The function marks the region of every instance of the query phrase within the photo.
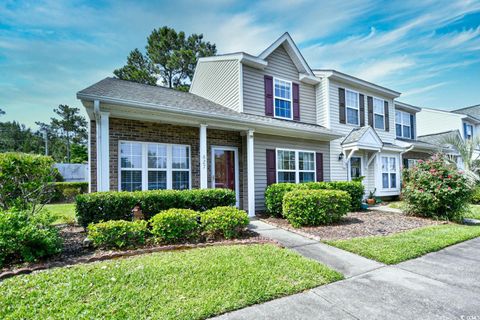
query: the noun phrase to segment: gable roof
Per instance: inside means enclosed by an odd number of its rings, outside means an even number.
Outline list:
[[[478,119],[480,119],[480,104],[476,105],[475,105],[467,107],[454,110],[452,112],[460,114],[464,114],[475,118]]]
[[[419,136],[418,135],[417,140],[423,142],[438,146],[444,146],[444,142],[445,138],[450,137],[448,136],[456,135],[461,139],[462,139],[461,135],[459,131],[460,130],[449,130],[451,131],[447,131],[439,133],[425,135]]]
[[[77,98],[83,101],[92,101],[97,100],[110,105],[132,107],[139,112],[143,111],[157,111],[166,112],[183,116],[190,116],[205,119],[224,121],[254,127],[261,127],[270,130],[293,130],[320,136],[324,137],[337,138],[341,136],[319,125],[278,119],[257,115],[238,112],[213,102],[197,95],[187,92],[183,92],[159,86],[154,86],[108,77],[82,90],[77,93]]]
[[[365,147],[380,148],[382,147],[384,143],[378,135],[376,131],[370,126],[365,126],[358,128],[354,128],[345,138],[341,143],[342,146],[352,146],[357,145],[363,148]]]

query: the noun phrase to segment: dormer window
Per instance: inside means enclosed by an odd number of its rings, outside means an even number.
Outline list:
[[[291,120],[292,118],[292,82],[274,78],[274,116],[278,118],[288,119]]]
[[[350,124],[355,125],[359,125],[359,94],[356,92],[348,90],[346,90],[346,115],[347,123]]]
[[[385,113],[384,100],[376,98],[373,98],[373,102],[374,120],[374,128],[377,129],[385,130]]]
[[[410,113],[405,112],[397,110],[395,114],[396,124],[396,136],[399,138],[413,139],[412,125],[411,121],[412,117]]]

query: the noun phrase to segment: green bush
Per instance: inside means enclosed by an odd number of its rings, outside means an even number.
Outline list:
[[[249,221],[247,213],[234,207],[217,207],[206,211],[201,214],[201,223],[204,234],[209,238],[217,238],[222,237],[228,239],[237,237],[244,228],[248,225]]]
[[[95,247],[112,248],[118,248],[133,247],[145,244],[148,232],[147,227],[148,223],[145,221],[136,221],[112,220],[111,221],[103,222],[89,225],[87,229],[88,231],[88,237],[92,242]]]
[[[349,193],[351,200],[350,206],[352,211],[357,211],[361,209],[362,200],[364,195],[364,187],[362,183],[358,181],[334,181],[332,182],[313,182],[297,184],[289,183],[279,183],[268,186],[265,193],[265,201],[267,213],[277,216],[282,216],[282,211],[284,195],[288,192],[295,190],[340,190]]]
[[[58,253],[62,250],[62,242],[57,229],[51,224],[56,218],[47,212],[34,213],[22,211],[12,210],[10,211],[0,211],[0,268],[4,263],[13,262],[22,262],[20,261],[32,262],[39,258]]]
[[[51,157],[21,153],[12,153],[0,153],[0,209],[7,210],[14,208],[21,210],[34,210],[40,204],[48,202],[52,196],[51,183],[55,178],[55,169],[53,166],[54,162]]]
[[[53,195],[51,203],[60,202],[70,202],[74,200],[77,195],[87,193],[88,191],[88,182],[55,182],[52,184],[53,188]]]
[[[143,213],[147,219],[161,211],[173,208],[190,209],[198,211],[204,211],[219,206],[231,206],[235,204],[236,200],[235,194],[232,190],[226,189],[198,189],[194,190],[185,190],[181,191],[173,190],[140,191],[132,192],[101,192],[86,194],[81,194],[76,197],[76,211],[79,223],[85,227],[92,223],[111,220],[131,220],[132,216],[131,211],[136,204],[140,204]]]
[[[480,186],[476,186],[474,190],[471,199],[471,203],[474,204],[480,204]]]
[[[467,204],[471,198],[473,190],[463,172],[459,171],[453,166],[447,163],[443,156],[439,155],[434,155],[431,160],[423,161],[420,160],[416,166],[412,168],[404,170],[403,175],[403,187],[402,192],[403,198],[406,204],[406,211],[412,214],[427,217],[452,220],[460,220],[464,212],[468,209]]]
[[[351,198],[349,194],[345,191],[331,190],[294,190],[285,194],[283,204],[283,213],[285,217],[293,227],[310,226],[314,226],[324,224],[328,224],[337,221],[350,210]]]
[[[187,241],[193,241],[198,239],[200,234],[200,226],[197,212],[189,209],[168,209],[157,214],[149,220],[151,227],[151,232],[156,241],[162,243],[179,243]]]

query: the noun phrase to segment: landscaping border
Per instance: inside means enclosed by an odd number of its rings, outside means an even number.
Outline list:
[[[7,271],[0,273],[0,281],[12,277],[19,275],[28,274],[38,271],[61,267],[68,267],[80,264],[84,264],[120,258],[124,258],[134,256],[151,253],[159,252],[185,250],[215,246],[241,245],[260,244],[272,244],[282,248],[285,247],[276,241],[265,237],[257,237],[254,239],[243,239],[227,240],[194,244],[182,244],[158,246],[121,251],[105,252],[86,258],[71,258],[64,261],[57,261],[25,267]]]

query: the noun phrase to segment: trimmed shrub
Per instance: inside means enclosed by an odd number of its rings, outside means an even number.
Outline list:
[[[474,204],[480,204],[480,186],[476,186],[473,192],[473,194],[471,199],[471,203]]]
[[[87,193],[88,191],[88,182],[55,182],[52,184],[53,188],[53,195],[51,203],[60,202],[70,202],[74,200],[77,195]]]
[[[148,232],[147,227],[148,223],[145,221],[135,221],[114,220],[105,222],[88,225],[88,237],[92,242],[95,247],[112,248],[118,248],[133,247],[145,244]]]
[[[173,208],[190,209],[200,211],[204,211],[219,206],[231,206],[236,203],[236,199],[234,191],[227,189],[198,189],[194,190],[185,190],[181,191],[173,190],[139,191],[133,192],[101,192],[86,194],[81,194],[76,197],[76,211],[79,224],[85,227],[92,223],[111,220],[132,220],[132,215],[131,211],[136,204],[140,205],[143,213],[147,219],[152,217],[159,212]]]
[[[168,209],[170,210],[162,211],[150,219],[151,232],[157,242],[164,243],[178,243],[197,240],[200,234],[200,226],[197,212],[189,209]]]
[[[265,201],[267,213],[280,217],[282,214],[283,202],[284,196],[287,192],[297,190],[336,190],[345,191],[350,194],[351,201],[350,206],[351,210],[356,211],[360,210],[364,193],[364,187],[362,183],[358,181],[334,181],[332,182],[313,182],[297,184],[291,183],[278,183],[268,186],[265,193]]]
[[[283,214],[293,227],[312,226],[327,224],[337,221],[350,210],[351,197],[346,191],[328,190],[296,190],[285,193],[283,204]]]
[[[237,237],[244,228],[248,225],[249,221],[248,215],[244,210],[240,210],[234,207],[227,207],[217,207],[206,211],[201,214],[201,222],[204,234],[208,238],[218,238],[220,237],[228,239]]]
[[[52,190],[51,183],[55,178],[55,169],[53,166],[54,162],[51,157],[21,153],[12,153],[0,153],[0,209],[7,210],[14,208],[21,210],[30,210],[35,211],[37,205],[48,202],[52,195]]]
[[[60,252],[62,247],[62,241],[58,233],[58,229],[51,225],[55,218],[50,213],[46,212],[34,213],[22,211],[10,210],[12,211],[0,211],[0,267],[4,264],[10,262],[22,262],[20,261],[32,262],[39,258],[55,254]]]
[[[420,160],[414,168],[403,170],[403,187],[402,192],[403,198],[406,204],[406,211],[412,214],[427,217],[452,220],[456,221],[460,220],[463,214],[468,208],[467,204],[470,200],[473,192],[473,188],[469,184],[463,172],[459,171],[452,165],[448,164],[446,160],[440,155],[434,155],[431,160],[423,161]]]

